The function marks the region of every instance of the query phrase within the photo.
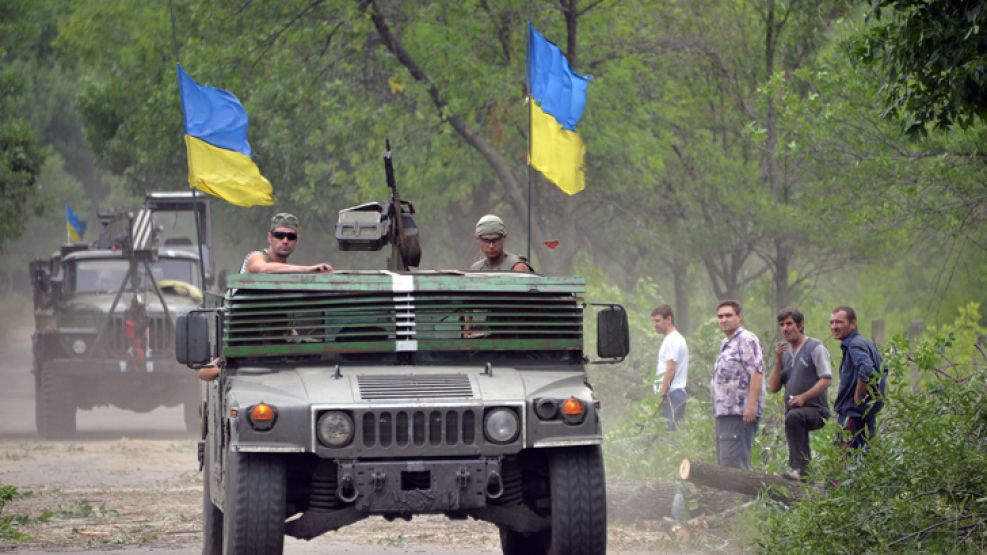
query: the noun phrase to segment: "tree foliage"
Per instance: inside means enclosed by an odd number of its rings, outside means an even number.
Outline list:
[[[18,110],[26,99],[27,84],[25,76],[18,70],[23,68],[23,62],[40,33],[31,4],[27,2],[4,2],[0,8],[0,104],[0,251],[4,248],[5,242],[21,233],[27,220],[33,215],[40,214],[42,209],[34,186],[45,158],[45,153],[36,131]]]
[[[645,284],[674,305],[687,333],[701,318],[689,314],[717,297],[734,296],[769,312],[783,304],[812,303],[822,285],[874,299],[874,311],[911,312],[905,297],[932,306],[948,296],[952,311],[985,281],[975,270],[985,259],[987,195],[982,169],[983,123],[908,140],[893,122],[881,120],[880,75],[852,62],[845,43],[873,23],[840,0],[685,3],[540,1],[403,2],[334,0],[234,3],[174,0],[176,53],[195,80],[235,92],[249,111],[254,159],[274,184],[279,208],[298,212],[311,234],[330,238],[338,209],[386,195],[381,168],[384,138],[393,142],[398,181],[418,209],[427,267],[463,267],[478,256],[468,232],[482,213],[498,212],[511,224],[509,250],[525,252],[527,208],[534,209],[531,236],[536,268],[547,273],[570,273],[576,263],[610,268],[609,278],[626,292]],[[31,6],[3,35],[29,55],[16,69],[26,77],[17,107],[37,137],[57,149],[69,173],[84,182],[95,209],[115,198],[138,197],[148,190],[184,187],[186,174],[169,4],[77,1],[9,2],[4,7]],[[594,75],[580,132],[587,143],[587,191],[569,198],[535,174],[530,204],[527,195],[527,120],[524,98],[525,21],[529,19],[568,53],[577,71]],[[216,202],[220,263],[236,267],[269,216],[267,208],[240,209]],[[371,257],[327,255],[340,269],[380,266]],[[874,286],[856,278],[879,268],[889,294],[879,306]],[[297,256],[326,258],[326,240],[304,241]],[[99,168],[91,163],[85,142],[97,153]],[[556,250],[541,244],[560,239]]]
[[[926,134],[930,125],[938,129],[947,129],[956,124],[964,129],[987,117],[987,23],[987,7],[979,0],[870,0],[871,10],[869,17],[872,23],[857,40],[854,51],[859,59],[877,69],[885,81],[881,88],[886,104],[886,116],[903,119],[909,134]]]
[[[844,453],[841,447],[829,445],[815,456],[816,478],[839,484],[771,516],[760,545],[766,552],[797,552],[857,553],[874,552],[983,552],[987,545],[987,408],[987,395],[983,385],[987,377],[987,360],[969,343],[954,345],[955,335],[933,337],[911,346],[901,337],[891,345],[888,360],[893,373],[888,402],[880,418],[882,432],[866,453]],[[914,365],[925,379],[926,387],[915,393],[905,379],[905,369]],[[961,346],[967,362],[971,354],[978,357],[973,364],[950,360],[949,351]]]

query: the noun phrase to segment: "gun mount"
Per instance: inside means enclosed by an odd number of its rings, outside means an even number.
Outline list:
[[[340,210],[336,226],[336,237],[340,251],[376,251],[381,249],[387,244],[391,244],[392,250],[388,263],[388,271],[407,271],[420,265],[421,253],[418,228],[412,216],[415,212],[413,203],[401,199],[394,176],[391,147],[388,139],[384,159],[386,179],[392,194],[390,200],[385,204],[371,202]]]

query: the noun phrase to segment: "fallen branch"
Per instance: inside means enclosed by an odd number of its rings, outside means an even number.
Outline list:
[[[763,493],[771,499],[785,503],[797,501],[804,497],[806,485],[777,476],[738,469],[722,467],[688,459],[684,459],[680,465],[680,478],[698,485],[755,496]]]

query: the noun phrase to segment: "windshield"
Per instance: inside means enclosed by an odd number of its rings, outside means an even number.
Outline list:
[[[90,260],[79,260],[74,265],[71,290],[77,293],[99,293],[116,292],[121,288],[129,270],[130,264],[128,260],[120,259],[94,259]],[[163,279],[172,279],[199,286],[199,273],[193,260],[181,259],[161,258],[151,264],[154,280],[159,282]],[[137,265],[142,289],[153,290],[145,267],[142,263]],[[133,283],[128,283],[128,290],[134,290]]]

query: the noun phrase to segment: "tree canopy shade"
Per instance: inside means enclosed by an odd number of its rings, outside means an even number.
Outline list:
[[[591,264],[605,269],[606,279],[628,292],[645,283],[661,301],[675,303],[677,321],[688,324],[690,296],[698,308],[714,297],[741,297],[748,306],[802,304],[848,267],[865,274],[875,263],[904,261],[912,248],[938,272],[946,261],[930,259],[928,246],[956,240],[949,264],[961,268],[983,259],[987,200],[982,174],[985,125],[930,131],[927,137],[909,141],[893,121],[880,119],[884,107],[874,92],[884,84],[870,67],[850,62],[844,42],[875,30],[899,4],[886,4],[881,20],[840,0],[769,0],[692,2],[537,0],[488,1],[304,0],[237,3],[173,0],[181,64],[198,80],[234,91],[250,115],[252,155],[277,192],[278,208],[295,212],[322,241],[311,248],[331,249],[332,228],[338,209],[381,197],[386,192],[380,160],[386,138],[394,145],[396,176],[404,196],[415,201],[423,237],[424,267],[463,267],[477,256],[469,231],[482,213],[497,213],[509,223],[511,251],[523,252],[527,207],[534,207],[531,227],[533,264],[546,274],[584,273]],[[65,141],[37,113],[78,116],[101,165],[117,180],[99,186],[133,194],[182,186],[186,167],[168,4],[41,0],[57,22],[47,42],[68,70],[63,87],[76,100],[33,105],[30,119],[39,135]],[[591,98],[578,129],[586,141],[586,191],[569,198],[535,172],[530,204],[526,191],[528,119],[524,96],[526,21],[563,48],[573,71],[594,75]],[[216,204],[217,229],[239,265],[245,244],[270,213]],[[332,262],[372,268],[372,260],[330,255]],[[910,291],[930,290],[926,271]],[[874,312],[893,305],[887,294]],[[947,270],[940,282],[958,284]],[[68,165],[73,158],[56,145]],[[98,206],[106,193],[92,195]]]
[[[20,112],[21,103],[25,100],[27,89],[27,78],[19,71],[21,62],[30,55],[41,31],[29,2],[0,3],[0,60],[3,68],[0,72],[0,251],[6,240],[20,235],[26,222],[31,215],[39,214],[41,209],[33,189],[45,158],[45,154],[36,132]]]
[[[987,26],[987,6],[980,0],[869,0],[872,8],[868,18],[871,24],[855,43],[854,50],[858,59],[878,69],[886,81],[882,88],[886,103],[886,116],[902,118],[909,134],[926,133],[928,124],[945,130],[955,124],[966,129],[977,120],[987,118]]]

